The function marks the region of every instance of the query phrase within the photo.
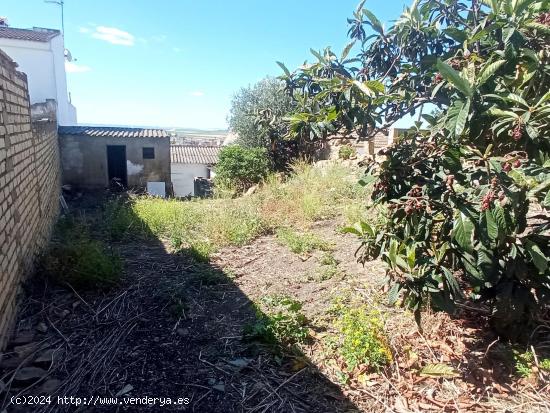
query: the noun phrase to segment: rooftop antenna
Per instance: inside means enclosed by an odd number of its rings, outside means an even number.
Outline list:
[[[59,5],[61,9],[61,14],[62,30],[63,36],[64,34],[64,0],[44,0],[46,4],[47,3],[51,3]]]

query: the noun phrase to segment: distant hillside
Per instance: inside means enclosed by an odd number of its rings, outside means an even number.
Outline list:
[[[194,137],[198,136],[203,137],[224,137],[228,135],[229,131],[222,129],[206,129],[184,128],[172,128],[170,129],[166,129],[170,132],[175,132],[179,136],[190,136]]]
[[[229,133],[228,130],[217,129],[207,130],[188,128],[174,128],[166,130],[171,134],[175,134],[176,136],[172,138],[172,144],[188,144],[211,145],[221,145]]]

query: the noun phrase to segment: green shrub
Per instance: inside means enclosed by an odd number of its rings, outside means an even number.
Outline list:
[[[257,318],[256,322],[245,327],[244,333],[246,338],[259,341],[269,345],[280,346],[289,346],[305,342],[308,337],[307,320],[305,316],[301,311],[302,307],[301,303],[286,295],[275,295],[262,298],[261,303],[261,307],[257,311]]]
[[[278,241],[289,248],[293,253],[300,254],[310,253],[314,250],[328,251],[331,247],[331,245],[314,234],[310,233],[299,233],[289,228],[279,228],[276,233]]]
[[[346,49],[342,58],[328,48],[316,55],[317,61],[292,72],[286,70],[282,77],[301,100],[300,113],[289,116],[292,136],[304,136],[305,131],[322,136],[324,131],[344,128],[365,131],[375,125],[390,126],[407,116],[420,112],[422,122],[417,122],[380,154],[385,156],[369,163],[364,183],[373,185],[372,200],[389,208],[385,222],[350,229],[364,239],[363,261],[378,258],[386,262],[393,286],[390,290],[390,302],[400,298],[420,318],[421,310],[428,306],[451,313],[465,297],[491,306],[491,324],[499,335],[511,339],[520,339],[550,305],[550,108],[550,83],[548,43],[550,3],[544,0],[500,1],[463,0],[442,2],[434,0],[415,0],[388,29],[361,3],[350,20],[349,36],[359,49],[352,59],[345,58],[353,49]],[[431,107],[438,108],[429,115],[425,110]]]
[[[269,174],[270,166],[266,148],[248,148],[237,145],[231,145],[225,147],[220,151],[218,163],[215,169],[215,184],[225,186],[236,188],[239,192],[245,190],[251,186],[260,182]]]
[[[384,331],[383,324],[380,313],[370,310],[366,305],[355,306],[336,304],[332,311],[337,315],[334,324],[337,330],[337,336],[333,344],[336,350],[346,362],[347,368],[350,372],[359,366],[367,365],[370,370],[378,370],[392,362],[392,354]]]
[[[356,150],[353,146],[349,145],[341,145],[339,149],[338,154],[340,159],[344,160],[348,160],[356,155]]]
[[[550,304],[550,236],[547,230],[550,224],[550,123],[547,118],[550,111],[548,61],[541,32],[533,26],[543,11],[548,11],[548,5],[535,0],[527,0],[521,3],[491,2],[491,6],[482,7],[476,19],[464,19],[455,11],[449,16],[459,22],[456,28],[467,36],[457,44],[445,29],[438,33],[441,39],[450,40],[451,49],[425,73],[435,73],[432,96],[450,101],[442,112],[427,118],[431,129],[425,132],[413,130],[398,139],[397,144],[387,149],[387,161],[370,165],[367,180],[375,180],[374,201],[392,205],[386,226],[364,235],[370,256],[380,256],[389,264],[394,282],[392,299],[402,290],[406,297],[405,303],[418,312],[422,306],[428,304],[439,310],[454,311],[454,305],[468,295],[471,299],[488,302],[492,310],[492,324],[499,334],[511,339],[519,339],[536,317],[536,312]],[[501,31],[486,30],[476,24],[484,18],[501,27]],[[476,50],[464,49],[464,43],[483,45]],[[520,72],[529,82],[511,82]],[[504,34],[513,31],[518,36],[504,41]],[[435,11],[435,5],[422,1],[428,9]],[[529,218],[538,213],[539,220]],[[432,18],[425,15],[426,24]]]
[[[54,240],[46,253],[41,260],[41,267],[45,275],[61,283],[68,283],[74,288],[81,289],[110,288],[119,281],[122,269],[121,260],[101,242],[90,238],[87,228],[83,225],[75,222],[71,219],[62,219],[57,228]]]

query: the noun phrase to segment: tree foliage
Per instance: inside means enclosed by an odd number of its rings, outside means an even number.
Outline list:
[[[298,102],[299,111],[290,117],[290,130],[292,134],[323,138],[330,131],[343,128],[365,136],[427,106],[437,108],[433,115],[423,115],[429,130],[421,130],[419,124],[385,151],[385,159],[370,164],[362,183],[374,183],[373,200],[388,206],[387,221],[372,226],[364,222],[348,230],[363,237],[362,260],[381,257],[388,265],[392,286],[389,299],[395,303],[399,298],[419,315],[425,305],[449,311],[466,296],[489,303],[492,309],[494,326],[505,335],[519,331],[509,327],[523,325],[550,301],[550,126],[550,48],[549,3],[544,0],[415,0],[388,29],[361,3],[349,21],[351,43],[339,57],[329,49],[315,55],[318,61],[282,76],[289,92]],[[351,59],[347,55],[357,48],[359,53]]]
[[[268,77],[251,86],[240,90],[233,98],[229,119],[230,128],[239,135],[237,143],[248,148],[261,147],[266,149],[273,170],[286,170],[293,160],[306,156],[311,152],[311,147],[289,135],[289,126],[287,116],[295,110],[295,102],[285,91],[285,84],[281,80]]]
[[[284,83],[277,79],[267,77],[251,86],[243,88],[235,94],[232,100],[229,118],[230,129],[238,134],[238,143],[247,147],[264,147],[269,150],[273,141],[287,134],[287,126],[283,119],[293,108],[292,99],[284,92]]]
[[[218,163],[215,169],[216,176],[215,179],[216,183],[242,191],[259,182],[266,177],[270,169],[270,162],[267,155],[267,150],[264,148],[248,148],[238,145],[231,145],[225,147],[220,151]]]

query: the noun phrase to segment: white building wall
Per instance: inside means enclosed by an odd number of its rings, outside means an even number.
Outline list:
[[[201,177],[208,178],[208,169],[207,165],[201,164],[194,164],[172,163],[171,168],[171,178],[175,197],[194,196],[194,177]]]
[[[58,110],[57,112],[58,124],[68,126],[77,124],[76,109],[69,101],[68,97],[65,65],[63,36],[59,35],[46,42],[41,42],[11,39],[0,38],[0,48],[6,53],[19,65],[18,70],[27,74],[30,99],[31,104],[42,102],[53,98],[57,103]]]

